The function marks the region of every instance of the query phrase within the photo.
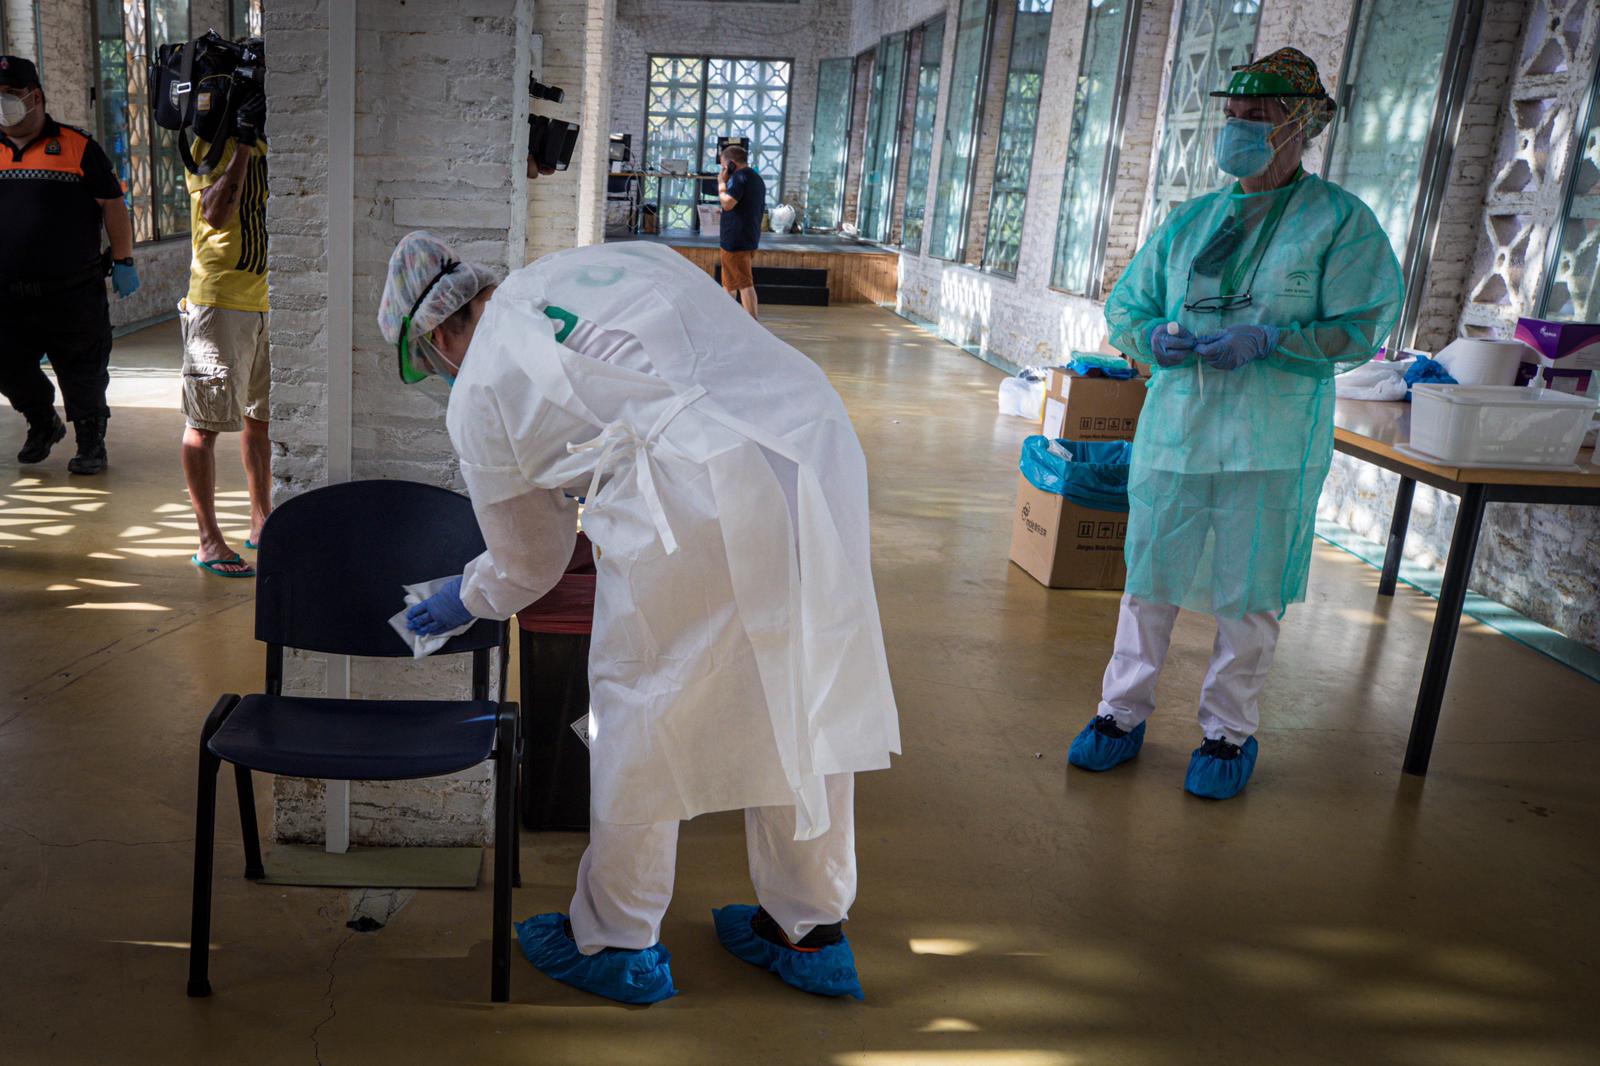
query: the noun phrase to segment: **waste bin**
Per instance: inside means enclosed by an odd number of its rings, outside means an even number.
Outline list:
[[[530,830],[587,830],[589,826],[589,758],[587,746],[571,727],[590,707],[587,674],[596,579],[591,544],[581,532],[566,573],[550,593],[518,614],[521,682],[520,707],[524,754],[521,788],[523,825]]]

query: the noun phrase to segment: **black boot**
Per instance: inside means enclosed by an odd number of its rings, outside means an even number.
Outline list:
[[[105,435],[108,418],[101,416],[96,418],[80,419],[74,422],[77,446],[77,453],[67,464],[70,473],[88,475],[101,473],[107,465]]]
[[[41,462],[47,458],[55,444],[64,439],[66,432],[65,425],[52,408],[48,412],[48,417],[42,414],[28,418],[29,430],[23,447],[19,452],[17,458],[20,464],[33,464]]]

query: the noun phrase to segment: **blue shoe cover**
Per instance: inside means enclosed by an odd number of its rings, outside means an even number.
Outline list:
[[[732,954],[743,961],[770,971],[795,988],[819,995],[837,997],[848,995],[858,1000],[864,999],[852,950],[847,939],[811,952],[772,944],[756,934],[750,925],[759,908],[748,905],[730,905],[711,912],[720,943]]]
[[[1230,758],[1224,758],[1210,752],[1219,748],[1224,751],[1235,747],[1225,742],[1209,740],[1192,754],[1185,780],[1185,790],[1198,797],[1221,800],[1232,798],[1243,790],[1251,775],[1257,760],[1258,744],[1252,736],[1237,750],[1238,754]]]
[[[1121,737],[1114,737],[1099,730],[1097,726],[1101,719],[1097,717],[1089,722],[1071,744],[1068,754],[1068,764],[1082,769],[1098,772],[1108,770],[1133,759],[1140,751],[1145,734],[1146,723],[1141,723]]]
[[[566,930],[567,916],[557,913],[539,914],[515,925],[522,953],[540,972],[572,987],[627,1004],[648,1005],[676,995],[669,968],[670,954],[661,944],[642,950],[607,948],[594,955],[583,956]]]

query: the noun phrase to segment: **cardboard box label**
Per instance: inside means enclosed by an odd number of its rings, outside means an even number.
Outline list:
[[[1038,489],[1019,474],[1010,558],[1041,583],[1053,588],[1121,589],[1125,581],[1124,545],[1127,533],[1127,516],[1082,507],[1061,496]]]

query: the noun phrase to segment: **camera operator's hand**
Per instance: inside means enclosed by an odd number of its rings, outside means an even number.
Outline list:
[[[241,145],[254,146],[258,141],[266,116],[266,97],[258,93],[239,107],[233,118],[233,135]]]

